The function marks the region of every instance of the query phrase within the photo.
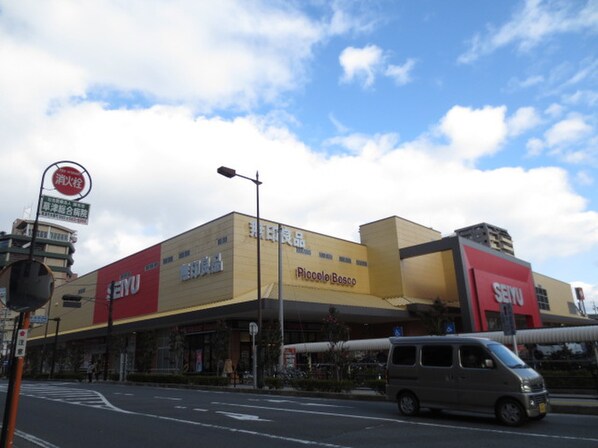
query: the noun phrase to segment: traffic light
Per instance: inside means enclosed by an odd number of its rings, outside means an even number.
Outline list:
[[[82,297],[78,295],[70,294],[64,294],[62,297],[63,303],[63,307],[81,308],[81,301]]]

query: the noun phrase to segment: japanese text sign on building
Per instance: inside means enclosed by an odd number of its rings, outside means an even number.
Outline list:
[[[284,244],[299,248],[306,248],[306,243],[303,232],[295,230],[295,231],[283,227],[279,233],[277,225],[260,224],[259,234],[261,239],[274,242],[278,242],[280,237],[280,241],[284,246]],[[257,238],[258,233],[257,222],[255,221],[249,223],[249,233],[250,237]]]
[[[41,196],[40,212],[40,216],[81,224],[88,224],[90,205],[82,202],[47,196]]]
[[[181,281],[185,281],[199,277],[202,277],[211,274],[213,274],[224,271],[224,267],[221,252],[212,257],[206,256],[202,258],[180,266],[180,277]]]
[[[52,178],[52,182],[57,191],[67,196],[74,196],[82,193],[85,187],[85,179],[82,173],[77,168],[70,166],[58,168],[54,173]]]

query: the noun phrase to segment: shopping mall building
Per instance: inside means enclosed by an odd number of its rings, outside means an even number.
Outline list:
[[[285,344],[321,341],[322,322],[332,305],[337,309],[340,320],[350,326],[350,339],[383,338],[400,332],[404,335],[426,334],[421,318],[437,298],[446,304],[456,333],[501,329],[501,304],[510,303],[518,329],[563,325],[578,325],[588,320],[578,312],[570,284],[533,272],[528,262],[460,236],[443,237],[437,230],[394,216],[359,226],[361,243],[351,241],[261,219],[260,241],[262,322],[278,327],[279,307],[283,303]],[[109,296],[113,297],[112,312],[110,368],[115,371],[119,352],[127,353],[131,370],[146,345],[140,341],[150,333],[157,346],[151,368],[156,371],[178,370],[182,361],[190,370],[215,371],[217,361],[213,346],[217,329],[224,323],[230,332],[228,357],[241,368],[250,368],[252,340],[248,325],[257,319],[257,225],[255,217],[233,212],[57,287],[47,309],[49,324],[33,325],[28,346],[35,350],[56,343],[67,351],[75,345],[83,349],[85,365],[92,360],[103,362],[106,350]],[[183,336],[184,344],[183,359],[174,362],[171,354],[173,332]],[[80,308],[65,307],[64,295],[82,296]]]

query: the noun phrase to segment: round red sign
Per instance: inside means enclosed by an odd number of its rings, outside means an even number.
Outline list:
[[[54,187],[61,193],[68,196],[73,196],[81,193],[85,187],[85,179],[82,173],[73,167],[61,167],[56,170],[53,175],[52,180]]]

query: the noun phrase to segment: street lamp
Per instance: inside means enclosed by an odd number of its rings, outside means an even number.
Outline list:
[[[262,334],[263,334],[262,321],[262,307],[261,284],[261,226],[260,219],[259,196],[259,187],[262,183],[259,179],[259,173],[256,171],[255,179],[237,173],[235,169],[223,166],[222,166],[217,169],[218,173],[228,178],[239,177],[246,179],[252,182],[256,185],[256,206],[257,248],[257,296],[258,318],[258,337],[257,358],[258,362],[257,375],[257,388],[263,388],[263,361],[262,357],[263,353]]]

